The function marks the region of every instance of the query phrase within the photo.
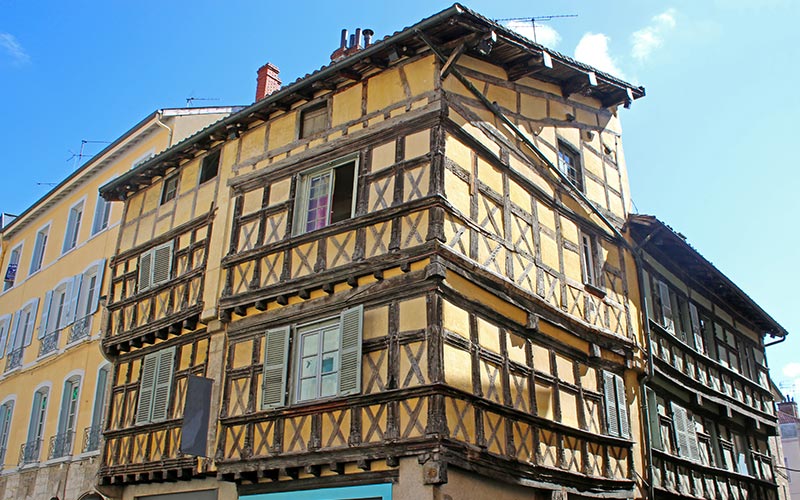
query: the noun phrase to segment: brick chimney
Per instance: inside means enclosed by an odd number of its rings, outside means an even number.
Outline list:
[[[783,401],[778,403],[778,407],[779,411],[792,416],[798,417],[798,410],[797,403],[793,400],[789,400]]]
[[[266,97],[272,93],[280,89],[281,85],[281,81],[279,77],[279,68],[268,62],[257,70],[257,84],[255,101],[258,101]]]

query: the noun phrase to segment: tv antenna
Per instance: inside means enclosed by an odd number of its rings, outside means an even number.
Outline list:
[[[91,158],[94,154],[88,155],[84,153],[86,144],[110,144],[110,141],[81,140],[81,145],[78,153],[73,152],[72,150],[67,150],[72,154],[66,161],[68,162],[74,160],[73,168],[76,168],[79,163],[82,162],[83,158],[86,157]],[[41,184],[47,184],[46,182]]]
[[[513,18],[497,19],[496,22],[530,22],[533,32],[533,42],[538,43],[536,34],[537,22],[546,21],[550,21],[554,19],[561,18],[575,18],[579,16],[576,14],[564,14],[560,15],[554,15],[518,18]]]
[[[190,98],[186,98],[186,106],[189,107],[196,101],[219,101],[222,99],[218,98],[210,98],[192,97],[188,97]]]

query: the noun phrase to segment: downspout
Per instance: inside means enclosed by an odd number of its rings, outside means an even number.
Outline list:
[[[765,348],[771,346],[779,344],[785,341],[786,340],[786,336],[785,335],[779,339],[778,340],[766,343],[764,345]]]
[[[163,115],[163,111],[159,110],[155,118],[155,121],[157,125],[167,130],[168,134],[167,146],[166,146],[165,150],[172,146],[173,134],[173,129],[165,124],[160,120]]]
[[[612,232],[621,245],[629,250],[633,256],[637,270],[637,279],[641,295],[643,291],[643,271],[640,246],[635,247],[631,245],[617,228],[572,182],[564,173],[560,171],[514,123],[506,117],[497,105],[492,102],[471,83],[455,66],[455,60],[448,66],[448,73],[453,75],[491,112],[503,123],[533,152],[537,159],[547,166],[568,187],[571,194],[582,201]],[[644,412],[645,442],[648,477],[646,482],[648,489],[648,498],[654,499],[653,463],[650,422],[645,386],[652,378],[654,372],[652,361],[652,345],[650,336],[649,317],[647,305],[647,297],[642,298],[642,320],[646,342],[647,360],[648,368],[640,383],[640,396],[642,400],[641,406]],[[443,64],[449,60],[427,38],[420,29],[413,30]],[[642,243],[645,244],[659,230],[657,229]]]

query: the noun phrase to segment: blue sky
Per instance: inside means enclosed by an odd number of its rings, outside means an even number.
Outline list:
[[[777,382],[797,380],[800,394],[800,325],[796,308],[800,238],[796,220],[798,183],[791,125],[800,114],[800,101],[792,89],[800,77],[796,53],[800,38],[795,22],[800,16],[800,3],[789,0],[678,0],[674,1],[632,0],[538,2],[532,1],[473,1],[465,5],[493,19],[573,14],[579,17],[553,19],[537,30],[539,41],[647,88],[647,96],[622,112],[623,138],[635,205],[640,213],[654,214],[688,237],[688,241],[792,333],[787,341],[767,351],[773,377]],[[254,100],[255,70],[267,60],[279,67],[285,84],[327,63],[338,44],[340,29],[373,28],[378,39],[451,5],[446,2],[407,0],[400,5],[380,2],[193,2],[19,2],[0,0],[0,94],[4,96],[0,135],[0,172],[0,211],[20,213],[75,167],[70,157],[80,149],[81,141],[112,141],[156,108],[185,106],[187,97],[218,99],[199,104],[249,104]],[[85,152],[98,152],[104,145],[89,143]]]

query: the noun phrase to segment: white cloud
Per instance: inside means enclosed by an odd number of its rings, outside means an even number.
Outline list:
[[[535,41],[540,44],[551,48],[555,48],[561,40],[561,36],[555,29],[548,25],[536,24],[535,33],[532,21],[515,20],[507,22],[505,26],[510,29],[531,40]]]
[[[609,47],[610,37],[601,33],[589,33],[583,35],[576,47],[574,55],[575,59],[595,67],[600,70],[614,75],[624,79],[624,74],[617,64],[615,60],[609,53]]]
[[[30,61],[30,57],[18,41],[12,34],[0,32],[0,48],[10,55],[10,56],[15,63],[20,64],[28,63]]]
[[[800,363],[795,362],[791,362],[784,366],[782,370],[783,376],[791,378],[796,378],[800,377]]]
[[[675,9],[671,8],[653,17],[649,25],[635,32],[631,36],[631,41],[632,47],[631,52],[632,56],[640,62],[647,60],[654,51],[663,45],[665,34],[674,29],[676,25],[676,13]]]

